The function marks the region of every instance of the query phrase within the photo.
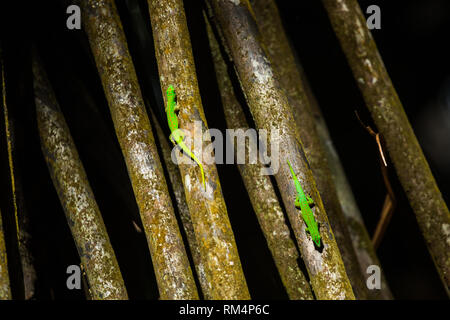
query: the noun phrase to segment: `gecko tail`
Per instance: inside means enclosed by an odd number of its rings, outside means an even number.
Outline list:
[[[291,173],[294,178],[294,180],[296,176],[294,171],[288,159],[286,160],[289,166]]]
[[[203,167],[202,165],[196,156],[192,153],[191,152],[191,156],[195,162],[196,162],[199,167],[201,171],[202,180],[202,184],[205,191],[206,191],[205,177]]]
[[[202,181],[203,187],[206,192],[206,188],[205,179],[203,167],[200,163],[199,166],[201,171],[202,179]]]

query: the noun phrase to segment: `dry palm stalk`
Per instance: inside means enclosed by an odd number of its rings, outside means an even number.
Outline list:
[[[129,52],[121,22],[113,0],[97,1],[82,1],[84,25],[103,85],[110,109],[117,137],[121,147],[139,209],[154,267],[161,299],[199,299],[195,283],[171,202],[159,157],[132,61]]]
[[[256,150],[255,141],[246,143],[244,164],[238,164],[238,167],[260,225],[263,232],[284,286],[290,299],[294,300],[313,299],[311,289],[305,276],[300,269],[297,262],[299,254],[292,239],[281,208],[269,176],[260,174],[264,167],[260,164],[249,164],[249,155]],[[206,21],[209,42],[214,62],[214,66],[228,128],[245,131],[249,128],[242,108],[235,95],[227,66],[221,53],[219,45],[208,22]]]
[[[35,52],[33,60],[34,88],[37,118],[42,150],[51,176],[77,247],[83,268],[86,273],[89,285],[89,292],[93,299],[127,299],[127,293],[117,261],[98,207],[84,169],[64,118],[44,70]]]
[[[385,140],[388,152],[396,170],[397,174],[413,209],[430,253],[448,294],[450,295],[450,214],[419,144],[373,39],[371,34],[366,25],[366,20],[356,0],[323,0],[333,27],[365,100],[366,104],[379,131]]]
[[[209,288],[205,290],[206,298],[211,299],[249,299],[250,297],[227,212],[220,185],[218,173],[214,163],[209,164],[202,160],[206,152],[199,158],[203,164],[206,182],[206,191],[202,186],[200,171],[197,165],[180,163],[182,158],[187,156],[176,153],[182,178],[186,197],[196,238],[199,246],[202,261],[205,268],[204,272]],[[159,1],[149,0],[148,2],[161,86],[164,92],[164,99],[167,104],[165,91],[170,85],[174,86],[180,111],[178,115],[179,124],[186,134],[184,142],[188,145],[199,133],[195,128],[195,124],[201,124],[201,131],[200,136],[203,151],[211,140],[208,132],[203,133],[207,126],[200,97],[192,51],[182,0]],[[193,154],[201,156],[193,147]]]
[[[267,130],[268,142],[265,150],[271,150],[274,143],[278,146],[279,155],[272,154],[272,166],[279,162],[279,171],[275,170],[275,177],[304,261],[308,270],[313,290],[318,299],[355,299],[354,295],[338,248],[320,196],[317,190],[314,179],[296,131],[296,124],[288,99],[274,75],[275,73],[263,48],[257,26],[248,1],[208,0],[211,12],[233,61],[243,90],[258,130],[263,129]],[[313,210],[320,225],[320,233],[323,244],[323,250],[318,250],[314,245],[309,236],[305,231],[305,226],[294,204],[296,190],[289,168],[286,163],[287,158],[292,165],[305,192],[313,198],[315,203]]]
[[[209,297],[211,296],[210,289],[204,273],[204,265],[201,259],[200,251],[194,230],[185,196],[184,188],[179,169],[172,161],[171,156],[172,149],[167,140],[162,129],[153,113],[152,114],[152,118],[158,140],[160,144],[164,162],[168,172],[169,178],[176,200],[178,210],[185,232],[195,266],[197,274],[204,296]]]
[[[257,23],[269,57],[280,84],[285,91],[294,115],[298,132],[317,185],[318,190],[321,196],[337,241],[347,273],[355,293],[357,299],[366,299],[370,294],[365,284],[365,280],[356,255],[347,226],[347,222],[340,203],[330,168],[327,162],[326,153],[319,136],[314,115],[301,76],[296,66],[296,62],[286,35],[274,0],[251,1]]]

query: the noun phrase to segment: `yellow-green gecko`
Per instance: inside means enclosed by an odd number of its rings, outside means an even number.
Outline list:
[[[169,139],[176,145],[177,145],[188,155],[197,163],[201,170],[202,182],[204,189],[206,190],[204,174],[203,167],[198,159],[188,148],[183,141],[184,139],[184,135],[182,131],[178,127],[178,121],[177,116],[175,112],[178,111],[178,107],[175,101],[176,100],[176,96],[174,88],[171,84],[167,89],[166,93],[167,99],[167,105],[165,109],[167,116],[169,128],[171,132]]]
[[[295,185],[297,191],[297,195],[295,201],[295,206],[300,209],[303,218],[307,226],[306,231],[308,231],[317,247],[321,247],[321,237],[320,237],[318,225],[315,219],[311,208],[314,204],[313,199],[306,195],[303,190],[299,181],[298,180],[290,163],[289,160],[287,160]]]

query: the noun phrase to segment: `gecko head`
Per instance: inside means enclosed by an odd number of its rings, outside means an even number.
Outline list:
[[[166,91],[166,93],[169,97],[170,96],[174,95],[174,91],[175,91],[173,86],[171,85],[169,85]]]

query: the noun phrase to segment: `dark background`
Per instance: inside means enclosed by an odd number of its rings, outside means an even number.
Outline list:
[[[133,221],[141,227],[139,216],[123,159],[114,131],[107,104],[84,31],[66,29],[66,9],[70,2],[53,0],[38,2],[2,2],[0,9],[1,41],[6,71],[7,101],[15,132],[16,168],[21,185],[19,191],[23,196],[23,208],[30,220],[31,245],[37,272],[36,299],[84,299],[84,292],[66,289],[67,265],[79,264],[79,258],[40,149],[35,117],[30,60],[31,46],[35,44],[41,56],[86,170],[104,219],[124,277],[130,298],[158,298],[158,293],[145,237],[134,228]],[[446,45],[450,28],[450,3],[445,0],[372,1],[358,1],[364,12],[371,3],[381,6],[382,29],[372,31],[382,57],[426,155],[444,198],[448,201],[450,176],[450,148],[448,136],[450,132],[450,82],[449,63],[450,51]],[[288,34],[303,66],[320,105],[370,234],[374,231],[386,192],[379,167],[377,148],[372,137],[360,126],[353,112],[357,109],[363,121],[374,127],[321,3],[316,0],[296,1],[278,0],[278,5]],[[394,296],[400,299],[445,299],[446,295],[424,243],[414,215],[396,178],[395,172],[391,171],[391,181],[397,196],[398,206],[378,252],[381,263]],[[237,168],[230,165],[218,165],[222,188],[250,292],[253,298],[283,299],[287,297],[247,196]],[[146,1],[136,0],[117,0],[117,4],[145,99],[163,122],[163,109]],[[210,128],[226,129],[203,22],[200,1],[184,1],[203,104]],[[8,173],[3,119],[1,120],[0,175],[2,179],[0,200],[7,243],[14,298],[21,298],[20,270],[14,246],[14,220],[8,183],[3,183]]]

